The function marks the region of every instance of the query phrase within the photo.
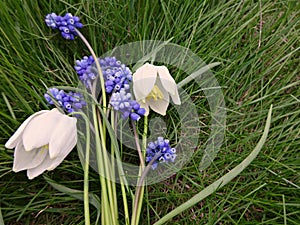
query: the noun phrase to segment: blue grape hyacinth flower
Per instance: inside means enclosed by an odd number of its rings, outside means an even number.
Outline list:
[[[158,137],[156,141],[152,142],[149,142],[147,147],[146,150],[146,162],[149,163],[153,158],[157,158],[156,159],[151,166],[153,170],[156,169],[159,163],[165,163],[174,162],[176,158],[176,149],[171,147],[169,143],[169,140],[165,139],[162,137]]]
[[[83,97],[81,93],[77,93],[71,92],[65,93],[64,90],[60,90],[56,88],[50,88],[48,91],[49,93],[44,94],[44,96],[46,100],[50,105],[54,105],[54,101],[52,100],[55,100],[63,110],[69,113],[71,113],[77,111],[82,108],[86,105],[86,103],[83,99]]]
[[[45,21],[48,27],[51,27],[52,29],[56,29],[58,28],[56,20],[57,15],[55,13],[51,13],[51,14],[46,15]]]
[[[104,59],[100,59],[99,61],[105,81],[105,85],[106,91],[107,93],[118,92],[122,89],[128,90],[130,88],[129,84],[132,80],[132,74],[131,70],[114,57],[105,57]]]
[[[65,16],[59,16],[54,13],[49,13],[51,14],[46,15],[45,21],[48,27],[51,27],[52,29],[56,29],[60,30],[62,36],[66,39],[70,40],[74,40],[74,39],[77,34],[77,33],[75,30],[75,28],[82,28],[84,24],[80,23],[80,18],[76,16],[74,16],[70,13],[66,13]]]
[[[104,80],[105,84],[106,93],[111,94],[114,92],[118,92],[122,89],[129,90],[130,88],[130,83],[132,80],[132,74],[131,70],[114,57],[107,57],[103,58],[97,58],[100,65]],[[97,76],[98,72],[92,56],[85,56],[80,60],[76,60],[76,64],[74,68],[79,76],[79,78],[84,85],[88,88],[90,87],[93,81]]]
[[[118,111],[122,113],[122,118],[125,119],[129,117],[133,120],[136,121],[140,119],[145,113],[146,112],[145,109],[141,108],[140,107],[139,103],[138,103],[134,100],[132,100],[132,97],[130,93],[126,90],[123,88],[118,92],[113,93],[110,100],[110,104],[113,106],[114,110]]]
[[[90,67],[94,62],[94,58],[91,56],[85,56],[80,60],[76,60],[76,64],[74,67],[81,81],[86,87],[90,87],[92,83],[92,81],[96,79],[97,74],[96,70],[95,72],[90,69]]]

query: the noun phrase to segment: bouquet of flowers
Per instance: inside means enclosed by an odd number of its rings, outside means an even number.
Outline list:
[[[77,145],[78,154],[84,171],[84,190],[77,193],[77,198],[84,200],[85,224],[90,224],[90,204],[96,207],[98,214],[96,224],[119,224],[139,224],[145,186],[158,182],[177,172],[193,156],[193,151],[197,148],[199,132],[197,112],[189,96],[183,89],[192,81],[202,80],[200,86],[208,85],[205,93],[208,99],[213,116],[212,132],[199,167],[202,171],[211,163],[222,143],[225,125],[225,114],[224,100],[218,88],[212,88],[219,86],[208,70],[220,63],[215,63],[204,66],[195,55],[179,46],[167,42],[147,41],[126,45],[109,52],[98,58],[87,40],[79,30],[83,25],[78,17],[68,13],[63,16],[52,13],[46,16],[45,21],[47,26],[60,32],[61,36],[68,40],[74,40],[78,35],[92,54],[76,61],[74,68],[80,81],[79,87],[48,87],[44,97],[48,104],[55,107],[51,110],[43,110],[35,113],[27,118],[5,145],[6,148],[15,148],[13,171],[27,170],[28,179],[32,179],[47,171],[54,170]],[[263,136],[255,149],[244,161],[228,173],[196,195],[187,202],[182,204],[154,224],[162,224],[169,219],[195,204],[227,183],[240,173],[256,156],[264,143],[270,126],[271,107]],[[99,175],[100,198],[89,192],[89,172],[91,166]],[[186,78],[177,83],[164,62],[184,70],[189,74]],[[46,180],[54,187],[61,191],[71,194],[70,189],[55,183],[45,176]],[[117,187],[122,193],[122,207],[125,217],[119,218],[120,199],[117,198]],[[173,122],[168,125],[169,130],[164,127],[163,117],[168,117]],[[159,115],[154,120],[152,115]]]

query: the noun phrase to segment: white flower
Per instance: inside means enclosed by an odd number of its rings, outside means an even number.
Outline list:
[[[136,71],[133,75],[133,89],[136,101],[140,104],[141,108],[145,108],[146,112],[145,116],[149,114],[149,107],[154,111],[162,115],[166,115],[166,111],[169,104],[169,95],[175,104],[180,105],[181,103],[178,92],[176,83],[165,66],[155,66],[151,64],[147,63],[142,66],[136,70]]]
[[[77,132],[76,125],[77,119],[72,117],[67,116],[61,113],[56,109],[52,109],[51,111],[47,110],[43,110],[35,113],[25,120],[10,139],[6,142],[5,147],[10,149],[15,148],[14,156],[13,171],[16,172],[23,170],[27,170],[27,175],[29,179],[32,179],[46,171],[52,170],[58,166],[76,145],[77,139]]]

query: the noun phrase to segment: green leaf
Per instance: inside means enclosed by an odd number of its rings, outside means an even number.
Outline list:
[[[257,145],[247,158],[246,158],[238,165],[229,172],[213,183],[200,192],[190,199],[173,210],[167,214],[155,223],[154,224],[154,225],[158,225],[162,224],[166,222],[170,219],[196,204],[201,201],[205,198],[224,186],[241,173],[256,157],[262,148],[267,138],[270,126],[271,120],[272,108],[272,104],[269,110],[267,119],[263,134]]]
[[[186,84],[193,80],[195,80],[196,77],[199,76],[207,71],[212,68],[221,64],[220,62],[214,62],[216,63],[212,63],[205,66],[195,72],[191,74],[176,85],[179,87],[183,87]]]
[[[54,188],[59,191],[75,198],[83,201],[84,199],[84,192],[80,190],[78,190],[72,189],[60,184],[55,183],[54,181],[45,176],[44,175],[44,179]],[[89,201],[97,210],[97,219],[95,224],[97,224],[100,217],[101,208],[100,205],[100,200],[98,196],[92,193],[89,193]]]
[[[0,209],[0,225],[4,225],[4,222],[1,211],[1,207]]]

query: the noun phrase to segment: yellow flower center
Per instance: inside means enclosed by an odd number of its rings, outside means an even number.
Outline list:
[[[160,100],[163,99],[163,94],[162,92],[157,85],[154,85],[153,89],[151,91],[147,97],[145,98],[148,100],[152,99],[151,98],[156,101],[156,100]]]
[[[39,152],[39,154],[41,154],[45,151],[48,151],[49,149],[49,144],[45,144],[47,145],[42,146]]]

